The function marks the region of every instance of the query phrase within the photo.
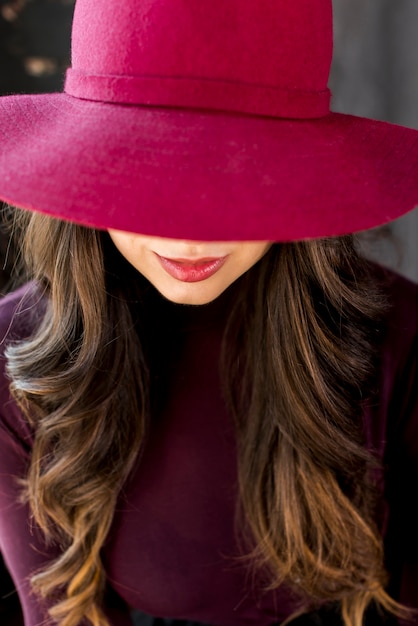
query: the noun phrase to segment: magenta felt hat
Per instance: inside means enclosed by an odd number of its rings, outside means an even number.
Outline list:
[[[330,95],[327,85],[332,52],[332,0],[78,0],[74,14],[71,69],[67,72],[64,93],[57,94],[5,97],[0,99],[0,198],[12,204],[99,228],[112,228],[159,236],[199,240],[291,240],[340,234],[361,230],[390,221],[418,205],[418,131],[384,123],[330,112]]]

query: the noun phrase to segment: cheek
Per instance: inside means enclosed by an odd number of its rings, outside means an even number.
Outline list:
[[[141,262],[142,248],[135,236],[117,231],[108,231],[114,245],[126,260],[136,267]]]
[[[249,244],[248,248],[243,251],[242,262],[242,266],[245,272],[246,271],[256,264],[268,251],[271,247],[273,243],[267,242],[268,243],[261,242],[257,242],[259,243]]]

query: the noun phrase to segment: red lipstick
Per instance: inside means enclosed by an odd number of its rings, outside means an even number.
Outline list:
[[[212,276],[222,267],[228,256],[213,258],[201,258],[197,259],[177,258],[173,259],[160,256],[156,253],[157,258],[165,271],[174,278],[183,282],[197,282],[205,280]]]

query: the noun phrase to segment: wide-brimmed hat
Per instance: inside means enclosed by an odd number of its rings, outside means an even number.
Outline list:
[[[197,240],[288,240],[335,235],[366,229],[392,220],[418,205],[418,131],[376,121],[330,112],[330,95],[327,85],[332,53],[332,0],[77,0],[73,24],[72,67],[67,72],[64,93],[0,98],[0,197],[11,204],[103,229],[111,228],[158,236]]]

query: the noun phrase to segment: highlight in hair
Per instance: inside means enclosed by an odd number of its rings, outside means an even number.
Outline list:
[[[21,214],[20,218],[26,233],[24,254],[35,278],[46,293],[48,301],[43,319],[33,337],[9,349],[8,371],[12,379],[12,393],[35,425],[36,436],[26,488],[26,494],[35,518],[48,540],[58,542],[63,552],[60,557],[32,579],[33,586],[42,596],[56,598],[59,589],[66,589],[65,595],[50,609],[51,616],[63,626],[77,626],[85,616],[95,626],[103,626],[108,623],[100,608],[105,581],[100,552],[112,522],[116,499],[136,460],[143,434],[147,400],[147,373],[127,300],[118,296],[118,279],[104,271],[101,235],[93,230],[65,223],[40,215]]]
[[[361,626],[365,609],[372,601],[397,614],[402,608],[386,595],[382,547],[375,521],[374,498],[369,479],[372,462],[362,443],[361,418],[363,390],[372,387],[372,346],[377,341],[375,329],[383,305],[368,279],[366,266],[357,258],[351,237],[273,246],[263,259],[242,278],[225,335],[225,391],[231,411],[236,418],[239,460],[241,531],[245,530],[249,557],[257,571],[268,573],[266,587],[272,589],[286,582],[301,595],[301,611],[323,602],[339,602],[345,626]],[[25,491],[35,518],[49,541],[60,542],[61,556],[32,578],[34,589],[52,602],[51,615],[61,626],[77,626],[85,617],[95,626],[109,626],[101,608],[106,577],[99,554],[111,526],[116,500],[139,455],[150,404],[148,366],[141,315],[146,315],[145,282],[114,249],[106,234],[37,214],[18,213],[18,225],[24,233],[24,254],[32,275],[46,295],[46,311],[32,337],[8,348],[8,367],[13,393],[37,431]]]
[[[362,427],[362,407],[374,385],[374,359],[379,339],[377,329],[385,305],[369,274],[370,267],[357,254],[352,236],[287,244],[277,247],[247,274],[248,290],[241,290],[242,298],[231,317],[224,351],[227,398],[237,424],[239,448],[239,471],[241,506],[238,512],[239,519],[245,518],[247,526],[240,525],[245,544],[252,546],[249,556],[255,565],[257,577],[265,569],[271,572],[266,589],[273,589],[286,582],[300,596],[301,612],[326,602],[339,602],[345,626],[361,626],[366,608],[372,603],[398,615],[406,615],[402,607],[387,595],[382,542],[376,523],[378,501],[370,478],[377,462],[365,448]]]

